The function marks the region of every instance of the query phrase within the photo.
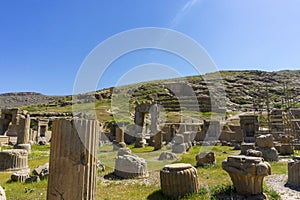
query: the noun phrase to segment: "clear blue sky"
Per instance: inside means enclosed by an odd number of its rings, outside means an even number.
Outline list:
[[[263,0],[226,0],[222,1],[216,0],[111,0],[103,1],[51,0],[0,0],[0,56],[1,82],[0,93],[23,91],[32,91],[59,95],[72,93],[74,81],[81,64],[85,58],[98,44],[114,34],[130,29],[144,27],[157,27],[170,28],[181,32],[191,37],[204,47],[217,65],[219,70],[255,69],[273,71],[284,69],[300,69],[300,1],[294,0]],[[134,66],[152,62],[172,65],[184,75],[191,75],[195,73],[181,60],[157,51],[144,53],[133,52],[114,63],[112,67],[100,83],[99,88],[113,86],[122,74],[118,68],[124,65],[128,71]]]

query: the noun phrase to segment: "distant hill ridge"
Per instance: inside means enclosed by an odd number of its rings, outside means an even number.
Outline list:
[[[26,106],[30,105],[46,103],[47,102],[56,100],[61,98],[63,96],[50,96],[44,95],[40,93],[32,92],[9,92],[11,93],[6,93],[0,94],[0,107],[3,108],[9,108],[22,106]]]
[[[238,110],[252,107],[254,99],[265,98],[265,88],[268,87],[271,105],[280,105],[285,94],[284,91],[284,86],[286,82],[288,88],[290,97],[293,96],[295,102],[300,106],[300,70],[286,70],[270,72],[255,70],[241,70],[237,71],[220,71],[223,81],[223,85],[226,93],[225,95],[225,99],[228,110]],[[131,88],[133,90],[132,97],[138,100],[148,100],[154,98],[163,104],[166,109],[170,111],[179,111],[178,100],[170,90],[157,86],[153,86],[153,84],[166,86],[175,82],[187,81],[195,92],[201,109],[206,110],[210,107],[209,100],[209,92],[207,88],[207,84],[201,76],[191,76],[189,77],[177,78],[173,79],[153,81],[138,84],[138,90],[135,84],[119,87],[115,92],[121,93]],[[13,93],[0,94],[0,107],[13,107],[33,105],[39,104],[42,107],[47,105],[63,107],[72,105],[71,96],[49,96],[33,92],[19,92]],[[114,88],[110,88],[97,91],[95,96],[98,101],[106,101],[111,99]],[[189,97],[183,94],[184,106],[189,107]]]

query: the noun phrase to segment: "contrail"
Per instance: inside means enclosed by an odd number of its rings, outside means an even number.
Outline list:
[[[188,2],[184,4],[184,5],[176,15],[172,21],[170,27],[171,28],[172,28],[176,27],[187,13],[191,10],[194,5],[200,1],[202,0],[189,0]]]

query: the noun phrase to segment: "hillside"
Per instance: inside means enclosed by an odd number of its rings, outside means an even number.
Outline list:
[[[195,76],[173,79],[148,82],[97,91],[95,94],[96,101],[95,108],[100,118],[104,120],[110,120],[113,112],[123,113],[122,109],[126,106],[126,102],[129,102],[130,112],[134,111],[135,102],[156,101],[162,105],[165,110],[169,112],[177,112],[182,110],[210,112],[212,107],[224,110],[226,104],[226,111],[236,111],[258,109],[265,109],[267,100],[271,107],[281,108],[285,106],[288,98],[288,103],[294,106],[299,106],[300,94],[300,70],[288,71],[268,72],[252,70],[248,71],[221,71],[222,81],[221,86],[217,84],[214,79],[206,80],[201,76]],[[71,97],[64,97],[55,101],[34,106],[24,107],[31,112],[38,111],[72,112],[72,102]],[[83,106],[90,103],[90,95],[88,99],[82,94],[77,101]],[[211,101],[210,95],[219,94],[218,99]],[[214,86],[213,91],[208,89],[209,86]],[[226,92],[222,93],[222,85]],[[111,99],[113,100],[111,107]]]
[[[47,96],[39,93],[31,92],[17,92],[13,93],[8,93],[0,94],[0,107],[3,108],[9,108],[23,106],[38,104],[41,104],[47,102],[56,100],[62,98],[59,96]]]

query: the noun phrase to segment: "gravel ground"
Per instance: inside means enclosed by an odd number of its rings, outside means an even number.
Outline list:
[[[284,174],[274,174],[276,175],[272,175],[265,177],[265,180],[268,187],[271,188],[279,193],[282,199],[283,200],[300,200],[300,188],[294,188],[285,186],[288,178],[288,176]]]

